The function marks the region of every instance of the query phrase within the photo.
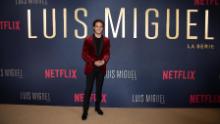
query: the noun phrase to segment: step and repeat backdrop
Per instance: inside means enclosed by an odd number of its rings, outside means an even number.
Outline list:
[[[220,22],[220,0],[186,0],[184,1],[172,0],[65,0],[3,0],[0,5],[0,103],[19,104],[55,105],[70,106],[80,106],[82,105],[86,83],[84,72],[84,67],[85,63],[81,57],[83,43],[86,36],[93,34],[92,23],[95,19],[101,19],[105,21],[105,28],[104,35],[110,39],[111,48],[109,53],[111,53],[103,86],[102,101],[102,105],[108,107],[220,107]],[[95,99],[95,85],[94,85],[90,101],[90,105],[94,105]]]

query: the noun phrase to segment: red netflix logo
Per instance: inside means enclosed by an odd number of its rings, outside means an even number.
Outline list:
[[[73,79],[77,79],[77,70],[75,69],[45,69],[44,73],[44,77],[47,79],[58,78]]]
[[[194,0],[194,5],[197,6],[218,6],[219,4],[219,0]]]
[[[77,103],[82,103],[84,98],[84,93],[74,93],[73,98],[74,102]],[[102,98],[101,103],[105,103],[106,105],[107,101],[107,94],[106,93],[102,93]],[[95,102],[96,100],[96,94],[94,93],[92,93],[90,99],[91,102]]]
[[[216,95],[206,94],[191,94],[189,97],[189,103],[192,104],[199,104],[203,103],[208,104],[220,104],[220,95]]]
[[[196,70],[163,70],[162,75],[163,80],[195,80],[196,78]]]
[[[20,31],[20,21],[0,21],[0,30],[15,30]]]

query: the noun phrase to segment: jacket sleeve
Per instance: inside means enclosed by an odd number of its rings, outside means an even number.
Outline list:
[[[104,54],[102,59],[106,62],[104,63],[107,64],[109,60],[110,56],[110,41],[109,38],[105,49],[104,50]]]
[[[96,59],[92,58],[89,52],[89,46],[87,38],[85,38],[83,45],[82,52],[81,56],[84,61],[88,63],[93,65],[95,60]]]

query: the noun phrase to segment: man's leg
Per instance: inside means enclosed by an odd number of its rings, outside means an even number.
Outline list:
[[[102,88],[104,80],[104,76],[99,70],[96,77],[96,96],[95,109],[98,113],[102,115],[103,113],[100,108],[100,106],[102,98]]]
[[[86,75],[86,88],[84,92],[84,96],[83,107],[83,113],[85,114],[86,113],[87,115],[88,112],[90,100],[90,98],[93,87],[95,77],[94,73],[89,74],[91,75]]]

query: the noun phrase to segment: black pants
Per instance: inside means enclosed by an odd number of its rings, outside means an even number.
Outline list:
[[[102,88],[104,80],[104,76],[98,68],[96,68],[90,75],[86,75],[86,88],[84,92],[84,96],[83,109],[84,112],[88,112],[90,102],[90,98],[91,94],[93,88],[94,80],[96,80],[96,99],[95,106],[96,108],[100,108],[100,106],[102,95]]]

